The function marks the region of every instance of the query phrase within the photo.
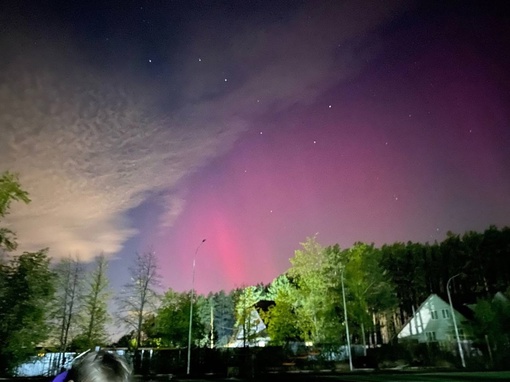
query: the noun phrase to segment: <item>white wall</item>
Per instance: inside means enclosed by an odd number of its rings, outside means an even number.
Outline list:
[[[397,336],[400,339],[415,339],[421,342],[427,342],[438,341],[440,342],[453,340],[455,334],[453,321],[452,319],[450,305],[438,296],[432,293],[415,313],[413,317],[403,328]],[[457,324],[460,330],[465,318],[458,312],[454,310]]]

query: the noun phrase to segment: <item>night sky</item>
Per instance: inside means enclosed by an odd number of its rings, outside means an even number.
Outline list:
[[[289,260],[307,237],[315,235],[323,246],[337,243],[345,249],[358,240],[380,246],[398,241],[441,242],[449,231],[456,233],[510,225],[510,14],[502,1],[205,1],[7,1],[0,6],[0,171],[15,171],[33,200],[28,206],[15,203],[6,222],[17,233],[21,251],[48,247],[54,259],[77,254],[86,261],[103,252],[111,258],[110,273],[115,288],[129,281],[128,268],[136,252],[156,251],[164,286],[180,291],[191,289],[192,260],[198,247],[195,287],[199,293],[269,282],[290,267]]]

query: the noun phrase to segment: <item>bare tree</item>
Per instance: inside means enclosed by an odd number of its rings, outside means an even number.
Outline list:
[[[132,328],[136,335],[136,341],[135,348],[137,349],[140,345],[142,337],[142,329],[144,322],[148,315],[156,310],[160,300],[159,296],[156,289],[160,287],[160,277],[157,271],[157,260],[154,251],[149,251],[141,254],[137,253],[135,260],[134,266],[130,268],[131,281],[124,286],[117,301],[119,309],[118,311],[120,318],[128,327]]]
[[[62,356],[66,351],[72,336],[71,329],[77,322],[79,309],[81,304],[80,298],[82,290],[84,273],[84,265],[77,259],[70,256],[57,263],[54,270],[57,276],[57,283],[55,297],[53,303],[53,308],[50,317],[53,324],[54,331],[58,339],[59,350],[61,354],[58,361],[59,365],[63,366],[65,361]]]
[[[110,318],[108,312],[107,306],[109,297],[109,281],[107,277],[108,262],[103,253],[95,258],[95,267],[87,278],[83,298],[83,304],[81,312],[82,319],[80,321],[81,331],[80,338],[82,341],[81,345],[85,348],[90,348],[95,345],[104,345],[108,338],[106,326]]]

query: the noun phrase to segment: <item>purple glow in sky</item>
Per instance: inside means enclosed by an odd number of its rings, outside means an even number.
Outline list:
[[[165,286],[181,291],[191,289],[192,260],[199,243],[208,240],[198,250],[195,287],[199,293],[269,282],[290,267],[289,260],[307,237],[315,235],[322,245],[337,244],[345,248],[360,240],[378,246],[399,241],[435,242],[444,239],[447,231],[458,233],[510,224],[510,64],[510,32],[504,2],[398,2],[321,1],[231,2],[138,2],[119,7],[90,2],[59,7],[55,2],[4,4],[0,84],[0,170],[17,171],[34,201],[27,207],[16,205],[7,221],[18,234],[22,250],[48,246],[55,259],[75,252],[87,260],[103,251],[112,257],[113,286],[127,282],[127,267],[136,251],[156,250]]]

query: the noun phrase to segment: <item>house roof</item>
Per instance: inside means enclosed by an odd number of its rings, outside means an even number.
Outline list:
[[[462,302],[457,299],[452,298],[452,304],[454,309],[468,320],[470,321],[474,319],[474,312],[469,303]],[[448,294],[435,294],[439,297],[448,304],[449,304]]]
[[[498,301],[506,303],[510,302],[508,298],[500,291],[496,292],[493,298],[493,301]]]
[[[258,310],[262,310],[260,311],[266,312],[268,311],[270,307],[276,305],[274,301],[270,300],[259,300],[258,302],[254,304],[254,307]]]
[[[421,311],[424,306],[433,298],[436,297],[442,300],[447,304],[449,305],[448,300],[448,298],[444,298],[438,294],[432,293],[420,304],[413,315],[407,319],[400,330],[401,331],[411,322],[416,315],[417,312]],[[461,310],[457,309],[457,305],[453,304],[453,308],[459,313],[467,319],[470,320],[469,316],[473,318],[473,311],[468,307],[466,305],[462,305]],[[468,316],[467,318],[463,311],[467,311]]]

